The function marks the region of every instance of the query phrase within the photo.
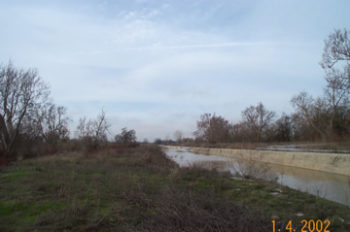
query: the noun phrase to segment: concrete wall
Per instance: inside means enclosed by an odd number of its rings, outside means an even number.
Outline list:
[[[199,147],[193,147],[188,150],[194,153],[198,153],[212,155],[217,155],[231,158],[246,159],[250,159],[262,162],[288,166],[308,169],[333,173],[350,176],[350,154],[325,153],[303,152],[296,152],[274,151],[256,150],[234,149],[207,148]],[[179,149],[179,147],[172,146],[176,149]]]

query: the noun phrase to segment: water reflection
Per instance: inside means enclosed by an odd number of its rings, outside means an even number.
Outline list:
[[[167,156],[174,160],[179,166],[184,167],[194,165],[199,165],[209,169],[215,168],[221,171],[228,171],[234,175],[241,174],[246,170],[243,169],[254,169],[256,173],[254,175],[267,180],[271,180],[275,179],[279,184],[287,186],[291,188],[310,193],[317,196],[321,197],[350,206],[350,177],[323,172],[299,168],[269,164],[266,172],[259,172],[259,170],[266,168],[267,164],[256,162],[253,167],[250,167],[251,163],[247,162],[237,162],[237,160],[219,156],[211,155],[197,154],[189,152],[185,147],[181,149],[166,149]]]

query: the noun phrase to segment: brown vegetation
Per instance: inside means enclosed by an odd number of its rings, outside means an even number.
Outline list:
[[[116,149],[112,148],[88,153],[70,153],[23,161],[15,166],[3,169],[0,175],[0,179],[3,184],[0,194],[0,220],[6,220],[8,224],[0,224],[0,231],[154,231],[270,231],[270,220],[257,210],[249,207],[237,205],[221,196],[219,192],[209,189],[194,186],[199,176],[209,176],[208,184],[214,185],[217,174],[221,183],[223,177],[214,172],[211,173],[201,169],[185,170],[179,169],[157,146],[141,146],[134,148]],[[14,193],[8,194],[13,189],[17,189]]]
[[[330,219],[332,223],[331,231],[348,231],[349,216],[347,207],[304,193],[298,192],[276,184],[253,180],[234,179],[228,174],[205,170],[198,167],[180,168],[170,160],[165,155],[158,147],[141,145],[133,148],[117,146],[90,152],[73,152],[20,161],[11,166],[2,168],[0,172],[0,222],[0,231],[231,231],[271,231],[271,217],[278,218],[277,229],[290,219],[297,221],[301,220],[295,213],[302,212],[305,218]],[[338,221],[340,216],[344,221]]]

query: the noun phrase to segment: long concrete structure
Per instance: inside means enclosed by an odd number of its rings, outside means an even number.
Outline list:
[[[203,154],[223,156],[225,157],[239,159],[248,159],[256,161],[274,164],[308,169],[313,170],[345,175],[350,177],[350,154],[326,153],[304,152],[295,152],[260,150],[234,149],[216,148],[194,147],[189,147],[190,152]],[[168,146],[173,148],[177,149],[180,147]]]

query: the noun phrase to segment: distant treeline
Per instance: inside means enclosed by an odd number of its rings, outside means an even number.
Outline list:
[[[261,102],[255,106],[251,106],[242,111],[242,118],[240,122],[236,123],[231,123],[224,117],[208,113],[203,114],[197,122],[197,130],[194,132],[195,140],[189,139],[183,139],[180,131],[175,132],[175,137],[178,142],[184,142],[208,143],[212,144],[219,143],[252,142],[276,142],[299,141],[320,141],[324,142],[335,141],[343,141],[350,138],[350,41],[348,37],[349,30],[337,30],[328,37],[325,41],[325,45],[320,64],[324,71],[326,84],[324,88],[324,94],[315,98],[306,92],[302,92],[292,98],[291,103],[296,111],[290,114],[282,113],[281,117],[276,117],[276,113],[267,109]],[[173,141],[162,141],[170,143]],[[158,143],[163,142],[158,140]]]

